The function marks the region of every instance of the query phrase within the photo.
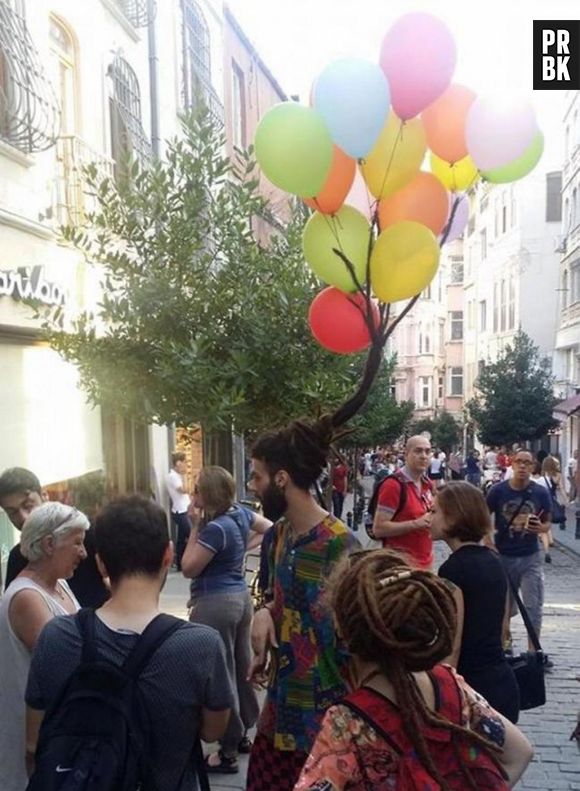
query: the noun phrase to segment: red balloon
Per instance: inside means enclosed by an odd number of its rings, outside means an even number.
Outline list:
[[[347,294],[334,287],[328,287],[319,293],[314,299],[310,306],[308,318],[311,331],[318,342],[325,348],[336,353],[347,354],[361,351],[367,348],[371,343],[370,333],[363,317],[355,302],[365,310],[365,300],[362,294]],[[373,305],[374,322],[378,327],[379,317],[377,306]]]

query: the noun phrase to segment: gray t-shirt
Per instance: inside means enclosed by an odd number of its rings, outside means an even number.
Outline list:
[[[141,675],[139,683],[152,721],[152,763],[158,791],[193,791],[198,788],[194,770],[190,763],[192,747],[199,733],[202,706],[215,712],[233,707],[234,696],[227,674],[223,643],[218,633],[208,626],[184,622],[183,625],[158,649]],[[74,616],[53,618],[43,629],[33,653],[25,700],[31,708],[44,711],[48,708],[81,660],[81,637]],[[97,616],[96,625],[97,648],[104,658],[120,666],[135,644],[139,635],[110,630]]]

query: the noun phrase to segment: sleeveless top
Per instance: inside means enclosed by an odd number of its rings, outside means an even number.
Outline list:
[[[25,765],[25,694],[31,657],[29,650],[15,634],[9,620],[9,610],[11,602],[15,595],[26,588],[39,592],[53,616],[68,614],[61,602],[28,577],[17,577],[9,586],[0,602],[0,790],[5,791],[23,791],[27,787],[28,781]],[[80,608],[68,584],[63,580],[58,581],[78,610]]]

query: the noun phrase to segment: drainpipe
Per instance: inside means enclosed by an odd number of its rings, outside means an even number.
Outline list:
[[[159,59],[157,51],[156,29],[155,25],[156,9],[156,4],[155,0],[147,0],[147,6],[149,22],[148,29],[149,82],[150,90],[151,135],[152,150],[156,158],[160,156],[159,116],[158,89],[158,67]]]

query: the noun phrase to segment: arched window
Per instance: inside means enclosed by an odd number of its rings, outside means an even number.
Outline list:
[[[51,56],[53,61],[53,81],[59,102],[61,114],[61,135],[72,135],[77,131],[78,121],[78,111],[76,99],[77,91],[76,78],[76,66],[75,47],[72,35],[64,23],[51,15],[49,22],[49,32]]]
[[[223,124],[224,111],[221,101],[212,84],[211,77],[211,41],[209,27],[202,10],[197,0],[182,0],[183,32],[183,104],[186,109],[192,109],[196,107],[200,99],[206,104],[215,120]]]
[[[151,156],[151,147],[142,125],[142,114],[140,90],[137,77],[133,69],[123,57],[118,54],[109,68],[109,74],[113,82],[113,93],[110,104],[111,116],[111,142],[112,156],[117,166],[116,176],[120,174],[120,170],[129,155],[133,154],[142,161],[147,161]]]

